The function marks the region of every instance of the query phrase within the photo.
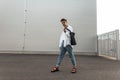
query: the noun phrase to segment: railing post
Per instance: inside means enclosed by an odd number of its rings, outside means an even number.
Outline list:
[[[120,53],[119,49],[120,51],[119,47],[120,49],[119,37],[119,30],[116,30],[116,39],[117,41],[116,42],[117,46],[116,44],[117,50],[116,49],[117,53],[117,60],[120,60]]]

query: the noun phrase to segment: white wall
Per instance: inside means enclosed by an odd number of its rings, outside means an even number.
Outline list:
[[[24,26],[24,22],[23,24],[24,20],[24,0],[0,0],[0,50],[22,50],[23,44],[23,40]]]
[[[74,51],[77,52],[96,52],[97,40],[96,21],[96,0],[27,0],[27,5],[24,4],[25,0],[1,0],[1,5],[3,9],[2,10],[0,6],[0,17],[3,17],[1,18],[0,19],[0,50],[21,50],[23,45],[25,48],[26,51],[57,51],[59,50],[58,45],[59,41],[59,37],[62,30],[62,26],[60,23],[60,19],[63,18],[67,18],[70,25],[73,26],[75,33],[76,31],[76,36],[78,45],[74,47]],[[25,37],[25,45],[24,45],[23,44],[24,37],[23,35],[24,33],[24,29],[26,29],[25,32],[26,36]],[[22,8],[27,8],[26,17],[24,17],[24,9]],[[27,23],[25,26],[24,23],[24,18],[26,18]],[[6,17],[6,16],[10,16],[11,17]],[[3,20],[2,18],[4,18],[4,22]]]

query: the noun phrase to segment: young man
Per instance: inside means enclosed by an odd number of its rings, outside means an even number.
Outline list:
[[[71,73],[76,73],[76,69],[77,71],[76,66],[76,61],[75,57],[73,53],[73,50],[71,49],[73,49],[70,42],[70,31],[69,31],[70,29],[72,33],[73,31],[73,30],[71,26],[69,24],[68,26],[67,19],[63,19],[65,18],[61,19],[61,24],[62,22],[63,28],[64,28],[60,38],[60,42],[59,45],[60,49],[60,53],[58,57],[58,60],[56,65],[51,71],[51,72],[55,72],[59,71],[59,66],[60,66],[66,52],[68,52],[71,59],[72,65],[73,63],[73,69],[72,67]],[[68,31],[68,29],[69,29],[69,30]]]

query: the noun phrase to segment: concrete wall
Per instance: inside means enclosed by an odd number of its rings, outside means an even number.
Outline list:
[[[97,38],[96,19],[96,0],[0,0],[0,51],[8,51],[6,50],[13,51],[18,51],[23,50],[23,46],[25,51],[59,51],[58,45],[61,32],[63,28],[61,24],[60,23],[60,19],[63,18],[67,18],[70,25],[73,26],[74,30],[76,34],[77,44],[78,45],[74,47],[74,52],[96,52],[97,46]],[[25,32],[25,37],[24,35]]]
[[[23,38],[24,30],[24,0],[0,0],[0,51],[3,50],[22,50],[24,37]]]

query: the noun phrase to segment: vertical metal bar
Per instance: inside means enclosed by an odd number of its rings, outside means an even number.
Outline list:
[[[115,34],[116,31],[115,31],[111,34],[113,35],[112,38],[112,55],[111,55],[113,58],[116,53],[115,50],[116,49],[115,44],[116,41]]]
[[[112,56],[116,57],[117,55],[117,45],[116,47],[117,43],[117,31],[115,31],[114,34],[114,55]]]
[[[99,36],[97,36],[97,55],[99,55]]]
[[[25,0],[24,5],[24,36],[23,49],[23,53],[25,49],[25,47],[26,36],[27,24],[27,17],[28,5],[28,0]]]
[[[98,55],[100,55],[101,49],[101,36],[98,36]]]
[[[103,46],[103,50],[105,55],[107,55],[105,52],[105,46],[106,48],[105,43],[105,33],[104,36],[103,43],[104,41]]]
[[[102,36],[100,36],[100,54],[102,54]]]
[[[107,34],[108,38],[107,45],[108,47],[107,52],[109,55],[109,48],[110,50],[109,45],[109,41],[110,37],[109,39],[109,33]]]
[[[107,51],[107,34],[106,32],[105,39],[105,53],[108,54]]]
[[[110,41],[109,46],[110,47],[109,52],[109,56],[111,56],[112,52],[112,32],[109,33],[110,37]]]
[[[119,47],[120,49],[119,42],[119,30],[116,30],[117,34],[116,37],[117,43],[116,41],[117,46],[116,44],[117,50],[117,60],[120,60],[120,56]]]
[[[102,53],[102,36],[101,34],[100,39],[101,39],[100,44],[100,56]]]
[[[112,56],[115,57],[116,53],[116,45],[115,47],[116,43],[116,31],[114,31],[113,34],[113,52]]]
[[[110,47],[111,45],[110,55],[108,56],[112,57],[113,53],[113,44],[114,46],[113,39],[113,32],[111,32],[111,37],[110,35],[111,40],[111,44]]]
[[[103,34],[101,37],[101,55],[103,55]]]

